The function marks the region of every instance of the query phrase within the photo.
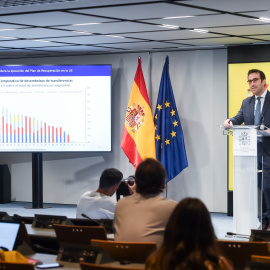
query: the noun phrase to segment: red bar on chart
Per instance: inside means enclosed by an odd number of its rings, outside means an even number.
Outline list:
[[[46,123],[44,123],[44,141],[46,144],[46,134],[47,136],[46,131]]]
[[[25,140],[27,144],[27,116],[25,116]]]
[[[29,117],[29,141],[31,144],[31,117]]]

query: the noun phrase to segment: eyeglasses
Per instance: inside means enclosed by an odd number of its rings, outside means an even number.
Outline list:
[[[260,78],[255,78],[251,80],[248,80],[247,83],[250,84],[253,82],[256,83],[259,79],[260,81]]]

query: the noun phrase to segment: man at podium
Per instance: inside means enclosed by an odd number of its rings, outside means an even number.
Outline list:
[[[259,126],[264,125],[269,128],[270,126],[270,94],[267,89],[265,73],[260,70],[256,69],[252,69],[248,71],[248,83],[253,95],[252,97],[249,97],[242,101],[242,105],[236,116],[229,119],[226,119],[223,123],[225,127],[230,127],[234,125],[240,125],[244,123],[246,125],[257,125]],[[262,210],[263,214],[262,219],[262,230],[270,230],[270,225],[269,221],[270,217],[270,137],[263,137],[263,142],[258,140],[257,144],[258,154],[257,152],[258,160],[258,170],[262,170],[262,156],[263,158],[263,201]],[[261,175],[259,172],[258,177],[258,183],[260,184]],[[267,132],[270,133],[268,129],[267,128]]]

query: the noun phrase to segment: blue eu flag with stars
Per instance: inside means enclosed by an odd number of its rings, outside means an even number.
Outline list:
[[[184,169],[188,166],[188,163],[185,149],[184,138],[182,129],[176,106],[170,79],[169,72],[169,59],[167,55],[165,62],[162,74],[156,108],[154,117],[155,127],[156,156],[156,158],[162,163],[165,168],[167,175],[167,182],[168,182],[180,173]]]

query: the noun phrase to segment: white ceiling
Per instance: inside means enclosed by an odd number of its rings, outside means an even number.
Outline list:
[[[153,1],[133,0],[22,0],[1,0],[0,5],[0,59],[8,59],[24,57],[58,56],[143,51],[163,51],[205,48],[224,48],[231,46],[270,43],[270,1],[262,0],[182,0]],[[269,18],[269,22],[255,20],[261,17]],[[191,31],[195,29],[203,29],[204,33]],[[163,27],[161,25],[169,25],[174,28]]]

